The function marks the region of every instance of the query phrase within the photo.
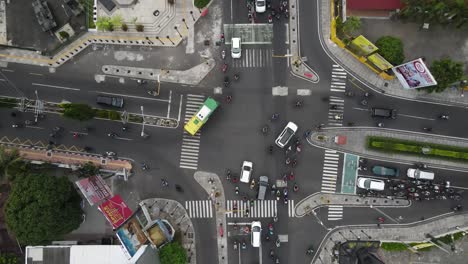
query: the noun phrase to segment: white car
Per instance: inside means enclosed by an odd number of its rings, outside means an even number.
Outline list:
[[[111,151],[107,151],[106,154],[108,157],[112,157],[116,156],[116,153]]]
[[[249,161],[244,161],[242,165],[241,172],[241,174],[240,181],[245,183],[249,183],[250,181],[251,176],[253,168],[253,163]]]
[[[261,222],[257,221],[253,221],[251,225],[251,243],[253,247],[260,247],[261,239]]]
[[[407,171],[407,176],[410,178],[418,179],[423,180],[434,180],[435,175],[434,172],[428,171],[418,170],[420,169],[409,168]]]
[[[278,147],[284,148],[297,131],[298,127],[295,123],[291,122],[289,122],[278,137],[277,138],[275,142]]]
[[[255,3],[255,11],[258,13],[264,13],[266,10],[266,1],[264,0],[256,0]]]
[[[231,57],[237,59],[237,58],[241,58],[241,38],[237,38],[233,37],[231,41]]]
[[[361,177],[359,177],[357,181],[357,186],[360,188],[368,190],[381,191],[383,191],[385,187],[385,184],[383,180],[379,180],[371,178]]]

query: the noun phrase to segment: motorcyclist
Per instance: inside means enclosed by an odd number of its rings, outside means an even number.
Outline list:
[[[234,74],[234,78],[236,81],[239,80],[240,76],[239,73],[235,73],[237,74]]]
[[[294,184],[293,191],[296,192],[300,189],[299,188],[297,184]]]
[[[271,118],[271,120],[277,120],[279,118],[279,114],[278,113],[274,113]]]
[[[230,83],[229,78],[230,77],[226,76],[224,78],[224,86],[227,87],[228,87]]]
[[[273,145],[270,145],[269,148],[269,153],[272,154],[273,152]]]
[[[239,187],[237,186],[236,185],[235,190],[236,195],[240,194],[239,193]]]
[[[438,117],[441,119],[448,120],[449,119],[449,115],[443,114]]]
[[[229,103],[232,101],[232,96],[231,95],[227,95],[226,98],[226,102]]]
[[[222,55],[222,59],[225,59],[226,55],[225,50],[222,50],[222,54],[220,55]]]

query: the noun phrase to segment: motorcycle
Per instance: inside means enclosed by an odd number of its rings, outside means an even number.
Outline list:
[[[109,133],[108,132],[107,136],[110,137],[114,138],[117,137],[117,134],[113,132]]]
[[[234,74],[234,77],[235,81],[238,81],[240,77],[239,73],[235,73],[237,74]]]
[[[221,54],[223,61],[225,59],[226,55],[226,54],[225,50],[222,50]]]
[[[289,18],[289,12],[287,8],[286,8],[284,12],[285,18]]]
[[[152,96],[158,96],[158,94],[156,90],[150,90],[146,92],[148,93],[148,94]]]
[[[427,132],[432,132],[432,128],[430,127],[424,127],[423,130]]]
[[[440,115],[439,118],[444,120],[448,120],[449,118],[449,116],[447,115]]]
[[[239,187],[237,186],[236,185],[235,190],[236,195],[240,194],[239,193]]]
[[[314,249],[311,247],[309,247],[306,252],[307,255],[312,255],[314,253]]]
[[[245,249],[247,248],[245,241],[242,242],[242,247],[240,248]]]
[[[232,100],[232,96],[231,95],[227,95],[225,98],[226,103],[230,103]]]
[[[273,153],[273,147],[271,144],[268,149],[270,155],[271,154]]]
[[[227,88],[229,85],[230,84],[229,77],[225,76],[224,79],[224,86]]]
[[[276,194],[277,200],[278,202],[280,200],[281,194],[280,190],[277,190]]]
[[[273,224],[271,223],[268,225],[269,235],[273,236]]]
[[[381,122],[376,124],[378,125],[376,126],[380,127],[384,127],[384,123]]]
[[[279,118],[279,114],[278,113],[274,113],[271,118],[271,121],[274,121],[278,119]]]
[[[234,242],[234,247],[233,245],[235,251],[236,250],[238,249],[238,245],[236,239]]]
[[[276,244],[276,247],[280,247],[280,240],[278,237],[275,244]]]
[[[273,21],[273,19],[271,15],[268,15],[268,23],[272,23]]]
[[[269,129],[268,125],[266,125],[262,127],[262,132],[265,136],[267,134]]]
[[[228,68],[228,64],[224,63],[222,67],[222,70],[224,73],[227,72]]]
[[[299,188],[297,184],[294,184],[293,190],[294,192],[298,192]]]
[[[285,161],[286,166],[287,165],[291,164],[291,159],[288,157]]]
[[[230,169],[227,169],[226,172],[226,180],[228,180],[228,182],[231,178],[231,173]]]
[[[255,181],[253,178],[250,185],[250,189],[254,189],[255,187]]]
[[[221,33],[221,34],[220,38],[222,43],[225,43],[225,38],[224,33]]]
[[[310,136],[312,131],[310,129],[306,131],[305,131],[303,135],[305,139],[306,138]]]

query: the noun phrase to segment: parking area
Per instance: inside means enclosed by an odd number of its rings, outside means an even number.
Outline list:
[[[56,48],[60,45],[60,42],[53,33],[69,22],[76,34],[81,31],[86,31],[86,20],[84,11],[79,16],[74,16],[71,10],[66,5],[64,0],[46,0],[47,4],[54,18],[57,25],[53,30],[53,32],[44,32],[39,24],[37,20],[30,0],[17,0],[9,2],[6,7],[7,19],[7,37],[9,45],[25,48],[34,49],[40,51],[50,51]]]

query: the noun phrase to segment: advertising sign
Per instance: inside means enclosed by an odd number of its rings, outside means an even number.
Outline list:
[[[133,217],[130,219],[117,230],[116,234],[119,239],[129,255],[132,257],[135,255],[142,245],[144,245],[148,240],[143,231],[141,225],[136,217]]]
[[[109,188],[101,177],[96,175],[97,176],[91,176],[87,178],[74,182],[76,184],[91,206],[98,203],[103,200],[110,198],[112,195],[110,188]]]
[[[380,54],[376,53],[377,54],[373,54],[367,57],[368,60],[379,69],[383,71],[385,71],[393,67],[393,65],[391,64],[386,60]]]
[[[392,68],[393,71],[400,82],[405,89],[412,89],[425,87],[430,86],[437,85],[436,81],[426,66],[422,59],[417,59],[406,63]]]
[[[353,40],[352,39],[351,46],[356,52],[357,53],[362,56],[366,56],[378,50],[378,49],[374,44],[364,37],[365,36],[360,35]]]
[[[110,199],[103,203],[97,208],[103,213],[106,218],[112,225],[114,229],[117,228],[125,222],[129,218],[130,218],[133,212],[126,204],[119,195],[115,195]]]

